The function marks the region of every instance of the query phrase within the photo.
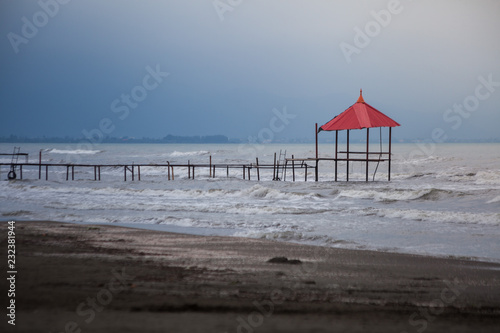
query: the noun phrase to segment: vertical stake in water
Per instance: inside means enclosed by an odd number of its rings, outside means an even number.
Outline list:
[[[42,155],[42,150],[40,150],[39,155],[39,179],[41,179],[41,171]]]
[[[257,180],[260,181],[259,166],[258,156],[257,158],[256,156],[256,160],[257,176]]]

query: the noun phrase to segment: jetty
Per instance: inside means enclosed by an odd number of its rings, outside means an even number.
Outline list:
[[[146,164],[85,164],[63,163],[48,163],[42,162],[42,152],[40,151],[38,163],[28,163],[28,154],[24,153],[2,154],[5,155],[17,156],[21,155],[26,157],[26,162],[0,163],[0,178],[2,174],[2,167],[8,166],[8,179],[12,180],[17,179],[23,179],[23,172],[28,168],[34,168],[38,170],[38,179],[42,179],[49,180],[49,170],[65,170],[65,179],[75,181],[75,169],[91,169],[87,173],[93,174],[93,180],[98,181],[102,180],[101,173],[102,169],[118,169],[123,170],[123,181],[141,181],[141,170],[153,168],[163,169],[166,180],[174,180],[179,171],[182,170],[187,173],[187,179],[195,179],[196,175],[204,170],[209,178],[216,178],[216,174],[230,178],[230,170],[237,169],[241,170],[242,180],[252,180],[252,171],[256,180],[261,181],[261,170],[272,170],[272,179],[267,180],[286,180],[287,169],[291,169],[291,177],[294,182],[299,170],[303,170],[304,181],[308,181],[308,170],[317,168],[306,163],[307,159],[295,159],[292,155],[292,159],[286,159],[286,153],[274,154],[274,160],[273,164],[260,164],[257,157],[254,163],[246,163],[222,164],[212,163],[212,156],[209,156],[209,163],[192,163],[188,162],[183,164],[178,163]],[[145,176],[143,171],[142,178]]]

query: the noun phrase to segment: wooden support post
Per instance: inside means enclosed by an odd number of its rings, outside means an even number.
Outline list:
[[[369,128],[367,128],[367,134],[366,151],[366,182],[368,182],[369,163]]]
[[[256,168],[257,172],[257,180],[260,181],[259,165],[258,159],[256,156],[256,166],[257,170]]]
[[[271,180],[277,180],[276,165],[276,151],[274,154],[273,170],[273,179]]]
[[[318,143],[318,125],[319,124],[315,123],[315,146],[316,150],[315,153],[316,151],[315,157],[316,155],[316,160],[319,156]]]
[[[245,177],[245,166],[244,165],[242,166],[243,170],[243,180],[247,179]]]
[[[319,169],[318,171],[319,163],[319,159],[316,159],[315,164],[315,180],[316,182],[319,181]]]
[[[391,147],[392,133],[392,129],[393,128],[389,127],[389,146],[388,163],[388,181],[390,181],[391,173]]]
[[[188,179],[191,179],[191,174],[190,171],[191,173],[190,162],[188,159]]]
[[[45,166],[46,180],[48,180],[48,165]]]
[[[249,166],[247,167],[248,173],[248,180],[251,180],[251,176],[250,169],[251,171],[251,166]]]
[[[39,179],[41,179],[41,171],[42,155],[42,150],[40,150],[39,155]]]
[[[98,180],[97,179],[97,166],[94,166],[94,181]]]
[[[167,162],[167,174],[169,182],[171,180],[170,169],[170,164],[171,163]]]
[[[307,182],[307,176],[308,168],[307,164],[305,164],[305,182]]]
[[[209,177],[212,178],[212,157],[210,154],[209,161]]]
[[[171,166],[172,178],[173,181],[174,179],[174,168],[175,167]]]
[[[294,183],[295,181],[295,172],[294,159],[294,155],[292,155],[292,177]]]
[[[227,170],[226,169],[227,178],[229,178],[229,167],[227,164],[226,168]]]
[[[21,164],[19,165],[20,171],[20,178],[22,181],[23,177],[22,168],[24,166]]]
[[[138,181],[142,180],[140,178],[140,165],[137,166],[138,170]]]
[[[101,181],[101,166],[98,166],[98,180]]]
[[[128,180],[127,179],[126,175],[127,167],[128,166],[124,166],[124,181]]]
[[[69,170],[70,166],[68,165],[66,165],[67,170],[66,171],[66,181],[70,180],[69,179]]]
[[[135,181],[134,174],[134,165],[131,166],[132,181]]]
[[[72,166],[72,181],[74,181],[74,166]]]
[[[335,181],[337,181],[338,167],[338,130],[336,130],[335,139]]]
[[[349,181],[349,153],[350,155],[349,148],[349,136],[350,130],[347,130],[347,153],[346,166],[347,164],[346,171],[346,181]]]
[[[195,177],[195,165],[193,165],[192,168],[192,178],[194,181]]]

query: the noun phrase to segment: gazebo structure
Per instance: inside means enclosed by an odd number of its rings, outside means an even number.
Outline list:
[[[388,161],[388,179],[390,182],[391,164],[391,152],[392,128],[401,125],[365,102],[362,95],[362,90],[360,90],[360,95],[357,102],[325,124],[318,128],[316,123],[316,161],[321,160],[318,156],[318,133],[322,131],[335,131],[335,157],[327,160],[333,160],[335,164],[335,181],[337,181],[338,161],[345,161],[347,166],[346,171],[346,181],[349,181],[349,161],[366,162],[366,181],[368,181],[369,169],[369,163],[374,162],[379,163],[384,161]],[[388,151],[384,151],[370,152],[369,137],[369,132],[370,128],[380,128],[383,127],[388,127],[389,131],[389,140]],[[350,130],[359,129],[363,129],[366,128],[366,151],[350,151],[349,140],[349,136]],[[338,131],[347,130],[347,146],[345,151],[338,151]],[[378,155],[378,158],[370,158],[370,155]],[[358,156],[353,158],[353,155]],[[387,156],[382,158],[385,154]]]

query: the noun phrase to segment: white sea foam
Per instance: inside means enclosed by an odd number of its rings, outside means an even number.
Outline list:
[[[380,217],[420,221],[430,221],[438,224],[443,222],[447,223],[462,224],[479,224],[500,226],[500,213],[475,213],[451,211],[436,211],[428,210],[406,209],[378,209],[371,208],[359,211],[369,215],[376,215]]]
[[[55,149],[49,149],[45,151],[52,154],[67,154],[74,155],[72,154],[83,155],[92,155],[104,152],[101,150],[87,150],[77,149],[73,150]]]
[[[207,155],[211,153],[208,151],[202,150],[200,151],[191,151],[185,152],[175,151],[170,154],[170,157],[183,157],[196,156]]]
[[[487,201],[486,203],[488,203],[488,204],[500,202],[500,195],[492,199]]]

